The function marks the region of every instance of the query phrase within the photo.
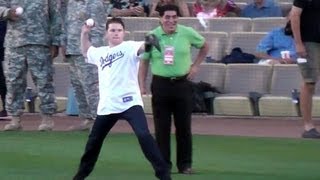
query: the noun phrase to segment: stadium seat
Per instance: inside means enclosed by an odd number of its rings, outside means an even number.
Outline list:
[[[286,95],[290,94],[291,97],[291,90],[294,89],[299,89],[302,81],[302,77],[299,68],[297,64],[275,64],[273,67],[272,79],[271,80],[270,93],[274,95]]]
[[[131,39],[137,41],[144,41],[145,37],[145,35],[150,31],[135,31],[131,32]]]
[[[227,65],[226,74],[224,88],[225,93],[246,93],[254,91],[255,92],[263,93],[267,93],[270,82],[271,73],[273,68],[269,65],[251,64],[229,64]]]
[[[289,3],[293,3],[294,0],[277,0],[279,4],[280,3],[286,2]],[[239,0],[237,0],[237,1],[238,1]]]
[[[209,19],[209,31],[216,31],[229,32],[227,33],[234,32],[250,32],[251,30],[251,18],[235,17],[224,17],[220,18],[213,18]]]
[[[159,18],[155,18],[149,17],[148,18],[144,17],[122,17],[123,20],[125,25],[125,30],[128,31],[132,32],[135,31],[149,31],[159,26]]]
[[[209,51],[208,56],[217,61],[220,61],[225,55],[225,51],[227,43],[227,40],[228,34],[224,32],[200,32],[200,34],[204,36],[209,46]],[[195,48],[192,48],[192,60],[196,60],[195,59],[199,50]]]
[[[280,1],[278,2],[280,3],[278,3],[282,11],[283,16],[286,17],[289,13],[291,10],[293,2],[292,1],[290,2],[285,2],[282,0]]]
[[[179,23],[180,24],[191,27],[198,31],[207,31],[200,23],[198,19],[195,17],[180,17],[178,21]]]
[[[318,81],[316,85],[315,95],[313,97],[313,103],[312,116],[316,117],[320,117],[320,81]]]
[[[298,116],[299,114],[298,104],[293,103],[292,94],[292,90],[297,89],[299,92],[301,81],[302,83],[302,78],[298,66],[295,64],[277,64],[273,66],[273,71],[271,81],[270,90],[270,94],[267,94],[261,97],[259,101],[259,110],[261,116]]]
[[[270,76],[271,78],[272,67],[268,65],[250,64],[228,64],[227,66],[224,87],[224,94],[220,95],[216,97],[213,103],[214,110],[214,114],[219,115],[237,115],[250,116],[257,115],[256,104],[254,104],[249,96],[249,92],[255,92],[263,94],[267,93],[268,91]]]
[[[53,76],[54,81],[55,91],[57,97],[67,97],[68,91],[68,89],[70,85],[70,76],[69,67],[69,63],[54,63],[55,71],[54,78]]]
[[[66,97],[56,97],[57,107],[57,111],[58,113],[65,112],[67,104],[67,102],[68,98]],[[34,111],[35,113],[39,113],[40,111],[39,107],[40,103],[40,100],[38,96],[35,100],[34,105]],[[29,112],[28,105],[29,107],[28,102],[24,102],[25,108],[25,112]]]
[[[272,30],[273,28],[280,27],[284,27],[287,21],[287,19],[283,17],[266,17],[262,18],[253,18],[252,21],[252,32],[268,32]]]
[[[319,94],[315,94],[317,95],[313,96],[313,101],[312,116],[315,117],[320,117],[320,96]]]
[[[142,95],[142,98],[144,106],[144,111],[146,114],[150,114],[154,113],[152,111],[152,104],[151,100],[152,96],[151,94],[145,94],[147,95]]]
[[[226,50],[226,54],[230,54],[233,48],[238,47],[239,47],[243,50],[242,51],[247,53],[254,54],[256,51],[256,47],[259,42],[267,33],[265,32],[232,32],[230,35],[228,42],[228,44]]]
[[[203,81],[209,83],[214,87],[215,87],[220,91],[224,91],[224,81],[226,69],[226,65],[221,63],[202,63],[200,66],[198,73],[195,77],[193,81],[198,82]]]

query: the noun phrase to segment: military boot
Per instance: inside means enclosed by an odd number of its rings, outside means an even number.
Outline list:
[[[9,124],[6,124],[4,127],[4,131],[18,131],[22,129],[21,122],[20,124],[21,120],[19,116],[13,116]]]
[[[52,118],[52,115],[42,115],[42,121],[38,128],[39,131],[50,131],[52,130],[54,126],[54,122]]]
[[[74,125],[68,128],[68,130],[73,131],[84,131],[91,130],[92,126],[93,126],[94,120],[90,119],[86,119],[84,120],[79,124],[78,125]]]

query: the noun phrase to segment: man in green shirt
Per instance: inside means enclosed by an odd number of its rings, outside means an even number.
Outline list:
[[[164,158],[171,167],[172,165],[170,158],[170,145],[171,119],[171,115],[173,115],[176,132],[177,148],[177,161],[176,163],[179,173],[188,174],[192,174],[192,145],[191,122],[191,117],[193,104],[192,99],[192,89],[190,81],[197,73],[199,66],[206,56],[208,52],[209,48],[203,36],[190,27],[177,24],[179,7],[172,5],[164,5],[159,12],[161,25],[150,32],[156,36],[159,40],[161,51],[154,48],[149,52],[144,54],[143,60],[140,64],[140,69],[139,76],[142,95],[146,93],[145,82],[148,70],[149,64],[151,64],[151,71],[153,75],[151,88],[152,96],[152,104],[156,139]],[[192,62],[191,55],[191,46],[201,49],[200,50],[194,62]]]

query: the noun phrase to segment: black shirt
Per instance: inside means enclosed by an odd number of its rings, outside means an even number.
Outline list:
[[[301,37],[303,42],[316,42],[320,43],[320,0],[294,0],[293,5],[297,7],[302,9],[302,12],[300,20]]]

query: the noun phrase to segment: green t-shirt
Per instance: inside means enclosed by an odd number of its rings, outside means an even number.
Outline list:
[[[192,63],[191,54],[191,45],[198,49],[202,47],[205,41],[204,37],[202,36],[196,31],[192,28],[181,25],[177,25],[176,33],[170,34],[166,34],[163,30],[161,26],[158,27],[150,32],[153,34],[159,39],[159,43],[161,47],[161,53],[156,48],[152,48],[151,52],[145,52],[143,56],[143,60],[150,60],[151,66],[151,70],[152,74],[165,77],[177,77],[185,75],[189,72],[190,67]],[[164,53],[166,48],[173,47],[174,51],[173,59],[173,64],[164,64]]]

